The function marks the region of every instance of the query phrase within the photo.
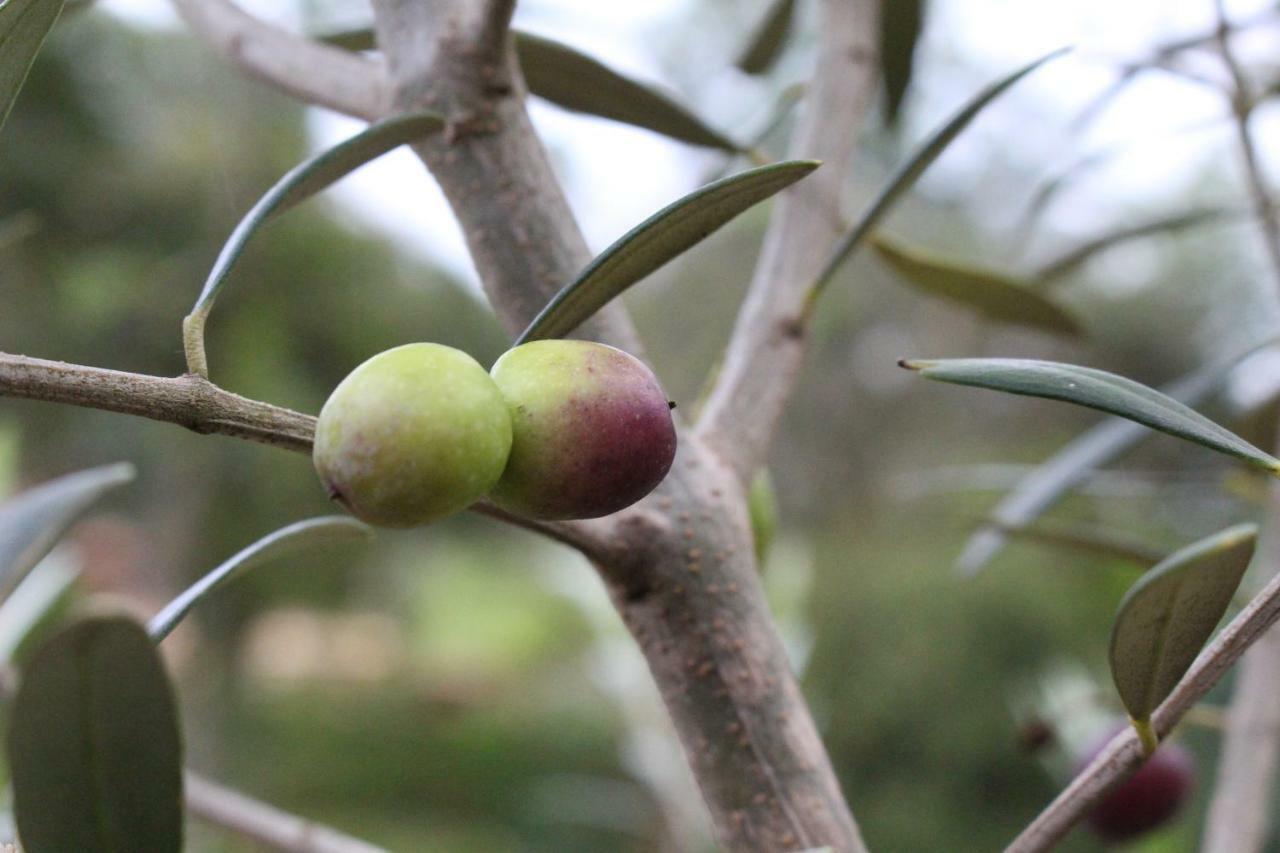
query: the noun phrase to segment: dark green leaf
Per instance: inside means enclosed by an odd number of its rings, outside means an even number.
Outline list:
[[[741,146],[707,124],[671,97],[653,87],[623,75],[578,50],[550,39],[520,31],[513,31],[516,52],[530,93],[569,110],[606,118],[649,130],[691,144],[738,152]],[[319,38],[326,43],[356,51],[376,49],[374,30],[366,28],[330,34]]]
[[[301,521],[285,527],[272,533],[239,552],[200,579],[163,608],[148,624],[148,632],[155,642],[163,640],[194,606],[225,584],[252,568],[299,549],[369,537],[372,530],[362,523],[346,516],[329,516]]]
[[[927,169],[982,110],[1021,79],[1047,62],[1065,53],[1067,49],[1059,49],[1003,77],[984,88],[927,139],[894,174],[846,236],[839,243],[814,283],[809,301],[811,305],[840,267]]]
[[[940,381],[1068,402],[1111,413],[1240,459],[1273,474],[1280,474],[1280,461],[1179,402],[1147,386],[1101,370],[1053,362],[1018,359],[945,359],[941,360],[904,360],[901,366],[920,372],[922,376]]]
[[[902,102],[909,87],[913,72],[915,48],[921,32],[923,19],[923,0],[895,0],[882,5],[880,19],[880,67],[884,88],[884,124],[891,127],[895,124]]]
[[[736,64],[739,69],[746,73],[755,75],[766,72],[773,66],[785,47],[793,24],[795,5],[795,0],[774,0],[751,37]]]
[[[1168,216],[1134,226],[1118,229],[1089,241],[1069,251],[1040,269],[1037,278],[1048,281],[1062,278],[1076,271],[1097,254],[1131,240],[1167,233],[1171,233],[1205,224],[1248,218],[1253,212],[1244,209],[1213,207]]]
[[[1146,543],[1120,532],[1090,525],[1042,522],[1026,526],[1011,526],[992,521],[990,525],[1010,537],[1081,552],[1119,559],[1142,566],[1149,567],[1159,562],[1163,555]]]
[[[365,27],[327,34],[317,37],[320,41],[343,49],[357,52],[362,51],[375,50],[377,46],[374,29]]]
[[[16,100],[38,51],[55,23],[63,7],[63,0],[7,0],[0,7],[0,127],[4,124]]]
[[[740,146],[720,132],[712,128],[670,97],[649,86],[622,75],[591,57],[556,41],[526,33],[517,33],[515,39],[516,51],[530,92],[566,109],[603,117],[650,130],[687,143],[737,152]]]
[[[788,161],[754,169],[708,184],[657,212],[623,236],[593,260],[576,279],[559,292],[520,336],[517,343],[566,335],[629,287],[702,240],[745,210],[784,189],[814,170],[819,164],[813,161]]]
[[[1007,537],[998,527],[1019,527],[1027,525],[1056,503],[1058,499],[1097,468],[1118,457],[1151,433],[1141,425],[1121,418],[1108,418],[1081,434],[1023,478],[990,512],[994,524],[980,529],[969,539],[956,563],[957,571],[971,577],[989,563],[1002,549]],[[1163,388],[1162,392],[1186,405],[1195,405],[1224,383],[1226,378],[1243,359],[1276,341],[1272,338],[1229,357],[1198,369]]]
[[[132,480],[135,474],[133,467],[126,462],[78,472],[37,486],[0,505],[0,598],[4,597],[53,547],[70,525],[107,491]]]
[[[240,221],[223,247],[190,314],[184,321],[184,338],[189,370],[207,376],[203,342],[203,330],[208,314],[234,266],[252,237],[273,218],[323,190],[351,172],[399,146],[422,138],[442,128],[444,123],[439,115],[425,111],[398,116],[377,123],[347,140],[313,157],[286,173],[250,210]]]
[[[930,294],[963,304],[992,319],[1035,327],[1060,334],[1079,335],[1081,331],[1079,324],[1071,315],[1047,298],[1014,279],[991,271],[970,268],[928,256],[877,235],[873,240],[873,246],[880,258],[896,271],[906,282]]]
[[[37,651],[25,669],[13,706],[8,744],[17,826],[24,848],[32,853],[108,853],[181,851],[182,843],[181,749],[174,697],[155,648],[140,625],[123,616],[96,616],[76,622],[55,635]]]
[[[1144,722],[1180,681],[1223,616],[1253,556],[1257,527],[1249,523],[1225,530],[1180,549],[1144,574],[1124,596],[1113,625],[1110,648],[1110,662],[1113,680],[1132,719]]]

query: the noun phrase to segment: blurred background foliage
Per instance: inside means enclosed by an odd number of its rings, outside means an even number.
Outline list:
[[[1137,568],[1100,556],[1016,542],[977,580],[962,581],[950,567],[969,531],[1012,479],[1097,420],[1074,408],[916,382],[893,365],[898,356],[1011,355],[1078,361],[1158,384],[1275,329],[1275,284],[1261,270],[1253,225],[1234,220],[1104,252],[1051,290],[1089,331],[1076,341],[993,324],[902,286],[868,254],[858,256],[825,298],[810,358],[771,461],[782,524],[763,571],[818,722],[873,850],[994,850],[1055,794],[1070,759],[1027,751],[1026,725],[1075,684],[1078,722],[1114,710],[1104,663],[1110,616]],[[648,677],[587,565],[573,553],[470,515],[418,531],[381,533],[372,545],[302,555],[256,572],[221,593],[166,644],[184,708],[190,763],[217,779],[395,850],[487,851],[705,849],[706,828]],[[182,371],[179,325],[229,229],[264,189],[313,145],[307,111],[234,73],[175,31],[132,27],[98,8],[69,14],[50,40],[0,141],[0,350],[166,376]],[[385,347],[413,340],[443,341],[491,363],[507,339],[469,284],[322,198],[283,218],[252,245],[208,329],[214,379],[233,391],[313,413],[350,368]],[[0,400],[0,492],[120,458],[138,464],[140,479],[79,528],[65,557],[81,561],[85,589],[128,597],[144,615],[228,554],[285,523],[330,509],[305,457],[112,414]],[[1084,154],[1066,119],[1032,90],[993,109],[890,222],[891,234],[981,265],[1017,271],[1100,232],[1208,202],[1244,203],[1230,155],[1209,159],[1162,196],[1097,200],[1078,190],[1024,234],[1037,182]],[[1062,502],[1053,517],[1119,528],[1163,550],[1259,512],[1260,483],[1211,454],[1156,437]],[[670,395],[691,411],[729,332],[767,215],[754,210],[629,297]],[[813,31],[808,6],[776,71],[757,79],[717,77],[765,6],[718,1],[681,4],[652,50],[667,79],[723,126],[746,127],[808,70]],[[912,143],[1005,62],[975,63],[946,50],[946,36],[926,27],[919,71],[891,131],[871,119],[848,205],[857,211]],[[1218,739],[1211,729],[1183,727],[1205,771],[1193,814],[1140,847],[1152,853],[1193,847]],[[1266,401],[1275,387],[1265,381],[1207,407],[1257,441],[1271,442],[1274,406],[1239,419],[1237,403]],[[314,25],[361,19],[363,6],[336,2],[307,7]],[[194,825],[192,850],[246,851],[245,843]],[[521,13],[573,30],[553,0],[527,1]],[[709,174],[725,166],[714,154],[690,152],[692,168]],[[1064,849],[1096,849],[1081,832]],[[763,145],[782,146],[787,121]]]

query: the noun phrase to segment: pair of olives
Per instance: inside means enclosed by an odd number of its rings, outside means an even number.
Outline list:
[[[318,415],[313,454],[315,466],[331,497],[360,519],[377,526],[406,527],[428,523],[459,511],[486,495],[499,507],[516,515],[546,520],[600,517],[625,508],[651,492],[664,478],[674,459],[676,435],[668,401],[651,371],[642,362],[621,350],[591,341],[545,340],[523,344],[505,353],[488,373],[468,354],[440,344],[415,343],[388,350],[364,362],[338,385]]]

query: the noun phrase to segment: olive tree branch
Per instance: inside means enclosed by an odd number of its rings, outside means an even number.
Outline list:
[[[777,199],[748,295],[740,311],[719,378],[709,396],[698,426],[699,434],[732,464],[742,481],[747,481],[765,458],[797,376],[806,348],[803,308],[808,288],[841,236],[840,198],[849,163],[857,145],[858,131],[876,88],[877,3],[866,0],[826,0],[821,6],[820,41],[817,68],[790,151],[790,157],[821,159],[826,165]]]
[[[1202,850],[1206,853],[1250,853],[1264,848],[1270,824],[1271,800],[1280,745],[1280,632],[1270,631],[1244,657],[1229,710],[1213,794],[1204,829]],[[1231,27],[1221,0],[1214,0],[1217,17],[1216,44],[1232,79],[1232,103],[1240,155],[1270,265],[1274,284],[1280,288],[1280,233],[1273,203],[1259,163],[1249,121],[1256,100],[1230,42]],[[1280,488],[1270,490],[1270,529],[1260,561],[1269,578],[1280,570],[1280,550],[1274,534],[1280,533]]]
[[[180,425],[198,433],[225,435],[310,455],[316,420],[313,416],[236,395],[195,374],[163,377],[51,361],[0,352],[0,396],[53,402],[126,414]],[[541,522],[518,517],[482,501],[470,507],[474,511],[546,536],[578,550],[591,559],[606,559],[610,554],[608,542],[590,524]]]
[[[306,103],[326,107],[351,116],[373,121],[386,115],[388,101],[384,72],[379,61],[307,39],[254,17],[229,0],[171,0],[177,12],[200,38],[243,70]]]
[[[1110,742],[1006,849],[1006,853],[1037,853],[1050,850],[1111,790],[1135,772],[1144,761],[1135,731],[1128,727]],[[1161,738],[1167,736],[1192,706],[1200,700],[1262,635],[1280,619],[1280,575],[1277,575],[1255,596],[1202,652],[1181,682],[1152,715],[1152,727]]]
[[[384,849],[344,834],[332,828],[286,812],[234,790],[219,785],[187,769],[184,773],[184,793],[187,810],[200,818],[283,853],[385,853]]]
[[[594,561],[623,620],[646,657],[724,847],[735,850],[788,849],[829,845],[846,852],[864,849],[768,611],[754,561],[744,493],[738,477],[695,433],[682,429],[676,462],[664,483],[650,498],[592,526],[607,541],[608,553]],[[504,21],[506,2],[375,0],[376,28],[400,109],[431,109],[447,118],[447,132],[414,147],[442,188],[460,224],[484,288],[504,325],[513,332],[523,328],[553,294],[589,263],[589,251],[524,107],[526,88],[508,39],[499,48],[493,21]],[[643,355],[629,319],[620,306],[610,306],[580,333]],[[828,0],[828,7],[850,7],[870,0]]]

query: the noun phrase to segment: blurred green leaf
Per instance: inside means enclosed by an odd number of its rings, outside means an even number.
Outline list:
[[[4,124],[26,79],[31,66],[46,37],[55,23],[63,7],[63,0],[7,0],[0,7],[0,127]]]
[[[17,827],[25,849],[35,853],[117,853],[121,851],[178,852],[182,846],[181,748],[174,697],[156,649],[140,625],[123,616],[95,616],[78,621],[56,634],[37,651],[25,669],[12,710],[8,744]]]
[[[774,0],[752,35],[735,65],[743,72],[754,75],[766,72],[773,66],[785,47],[793,24],[795,5],[795,0]]]
[[[347,140],[309,159],[288,172],[260,199],[240,221],[223,247],[192,310],[184,322],[184,339],[189,369],[202,375],[208,375],[203,343],[203,329],[208,315],[228,276],[252,237],[273,218],[323,190],[351,172],[399,146],[421,138],[442,128],[444,120],[435,113],[424,111],[397,116],[377,123]]]
[[[1045,521],[1025,526],[1009,526],[994,521],[989,524],[1010,537],[1050,546],[1119,559],[1146,567],[1153,566],[1162,559],[1162,554],[1144,542],[1118,531],[1087,525]]]
[[[163,640],[195,606],[219,588],[250,569],[300,549],[371,537],[373,531],[365,524],[346,516],[329,516],[305,520],[289,525],[266,536],[239,552],[207,574],[165,606],[148,624],[148,633],[156,643]]]
[[[741,150],[739,145],[704,122],[666,94],[617,72],[597,60],[561,43],[543,37],[521,32],[515,35],[515,48],[530,92],[568,110],[586,113],[644,128],[687,143],[735,152]]]
[[[1082,329],[1072,316],[1053,302],[1015,279],[990,271],[966,267],[926,255],[895,241],[877,235],[872,244],[879,257],[899,274],[904,281],[927,293],[967,306],[992,319],[1030,326],[1065,335],[1080,335]]]
[[[370,27],[365,27],[319,35],[318,40],[331,45],[355,52],[373,50],[377,48],[375,31]]]
[[[924,0],[895,0],[882,5],[880,17],[880,34],[879,47],[880,69],[884,87],[884,124],[891,127],[895,124],[913,74],[915,49],[922,30]]]
[[[132,480],[136,474],[133,465],[118,463],[72,474],[50,481],[27,491],[0,505],[0,598],[4,597],[50,551],[67,529],[107,491]]]
[[[683,142],[735,152],[742,151],[741,146],[707,124],[671,97],[651,86],[628,77],[570,46],[544,37],[513,29],[515,49],[530,93],[568,110],[594,115],[653,131]],[[375,35],[372,29],[365,28],[334,33],[319,37],[324,42],[353,51],[376,49]]]
[[[1138,722],[1148,720],[1152,711],[1168,696],[1186,672],[1222,618],[1252,558],[1257,532],[1257,526],[1245,523],[1225,530],[1178,550],[1144,574],[1124,596],[1113,625],[1110,647],[1110,664],[1115,685],[1131,718]]]
[[[1273,474],[1280,474],[1280,461],[1181,403],[1147,386],[1108,372],[1074,365],[1035,360],[987,359],[903,360],[901,365],[934,380],[1068,402],[1114,414],[1235,457]]]
[[[1000,552],[1007,538],[1001,527],[1023,527],[1038,517],[1062,496],[1097,468],[1122,454],[1151,433],[1141,425],[1121,418],[1108,418],[1078,436],[1034,469],[1003,497],[990,514],[992,524],[985,525],[970,537],[956,563],[957,570],[968,577],[976,574]],[[1163,388],[1162,392],[1185,405],[1194,405],[1221,386],[1236,366],[1246,357],[1275,342],[1274,337],[1243,351],[1195,370]]]
[[[1060,257],[1041,267],[1037,275],[1040,280],[1050,281],[1062,278],[1076,271],[1097,254],[1131,240],[1167,233],[1173,233],[1200,225],[1251,217],[1252,211],[1238,208],[1210,207],[1172,215],[1134,226],[1118,229],[1089,241],[1065,253]]]
[[[1047,62],[1065,53],[1067,49],[1063,48],[1052,52],[1003,77],[984,88],[929,137],[894,174],[852,228],[840,242],[811,287],[809,308],[840,267],[928,168],[983,109],[1024,77]]]
[[[776,533],[779,515],[777,497],[773,479],[767,468],[761,468],[753,478],[748,493],[748,509],[757,561],[762,562],[767,555]]]
[[[561,290],[518,338],[517,343],[566,335],[633,284],[704,239],[745,210],[779,192],[810,173],[820,164],[814,161],[787,161],[749,170],[704,186],[659,211],[624,235],[593,260],[576,279]]]
[[[60,610],[59,606],[70,600],[68,594],[79,575],[78,567],[71,561],[50,557],[41,561],[14,589],[11,595],[0,604],[0,666],[12,661],[22,646],[39,626],[49,622],[52,615]]]

